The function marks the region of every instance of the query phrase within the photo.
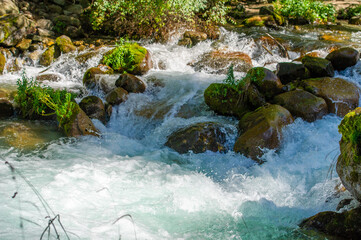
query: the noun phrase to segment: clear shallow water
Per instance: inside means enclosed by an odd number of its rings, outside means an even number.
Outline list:
[[[147,45],[157,63],[162,62],[165,70],[155,68],[142,78],[148,83],[148,90],[143,94],[131,94],[127,102],[115,108],[110,122],[105,126],[97,121],[93,121],[103,134],[102,138],[84,137],[79,139],[53,138],[32,150],[19,150],[4,143],[0,145],[1,164],[0,169],[0,239],[38,239],[48,224],[48,220],[58,214],[70,239],[120,239],[183,239],[320,239],[301,231],[297,225],[303,219],[324,210],[335,210],[340,199],[350,196],[345,192],[338,193],[337,186],[341,183],[335,172],[330,171],[339,153],[338,144],[340,136],[336,128],[342,119],[332,114],[310,124],[299,119],[285,128],[282,146],[278,152],[266,151],[263,165],[255,165],[253,161],[231,151],[226,154],[208,152],[201,154],[179,154],[164,146],[167,136],[177,129],[197,122],[214,121],[220,122],[229,128],[228,145],[232,148],[237,132],[235,119],[215,115],[204,103],[203,91],[210,83],[221,81],[225,75],[213,75],[206,72],[196,72],[187,64],[214,47],[214,42],[203,42],[190,50],[173,44],[164,45],[156,44]],[[85,94],[90,94],[81,87],[82,76],[89,67],[96,66],[101,56],[95,57],[81,64],[68,55],[59,59],[48,71],[60,74],[63,78],[60,82],[48,84],[54,87],[78,88]],[[244,51],[253,57],[254,66],[262,66],[270,60],[287,61],[279,56],[268,56],[263,49],[259,49],[252,38],[234,33],[224,32],[223,40],[219,43],[221,48]],[[339,73],[354,82],[358,81],[360,65]],[[21,72],[0,75],[0,84],[14,84]],[[34,76],[45,68],[35,66],[27,67],[27,75]],[[44,206],[30,186],[34,186],[50,207]],[[62,239],[67,239],[58,221],[53,222]],[[5,162],[9,162],[16,169],[14,174]],[[55,239],[53,227],[50,236]],[[129,213],[133,219],[127,216],[117,219]],[[270,64],[269,68],[273,70],[275,65]],[[51,133],[53,129],[45,128]]]

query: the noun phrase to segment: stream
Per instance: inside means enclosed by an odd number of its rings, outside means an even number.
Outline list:
[[[42,141],[35,149],[20,149],[9,145],[7,139],[0,134],[0,240],[23,239],[39,239],[44,232],[44,238],[56,239],[56,230],[62,239],[241,239],[245,240],[272,239],[326,239],[319,235],[311,235],[297,227],[302,220],[319,212],[328,210],[335,211],[340,200],[351,197],[348,192],[340,191],[340,181],[334,168],[339,152],[340,135],[337,128],[342,119],[332,113],[312,123],[298,119],[283,129],[284,137],[279,151],[265,150],[262,166],[232,150],[225,153],[206,152],[201,154],[180,154],[164,146],[168,136],[176,130],[195,123],[211,121],[220,123],[230,129],[227,136],[227,144],[231,150],[237,136],[237,119],[217,115],[204,103],[203,92],[211,83],[220,82],[227,76],[220,74],[213,74],[208,69],[197,73],[189,63],[195,61],[203,54],[217,48],[247,53],[252,58],[253,66],[264,66],[274,71],[278,62],[291,60],[281,57],[275,48],[271,55],[254,40],[266,33],[265,29],[229,31],[222,29],[220,40],[201,42],[191,49],[176,44],[180,34],[175,34],[174,39],[166,44],[142,43],[151,53],[155,67],[141,78],[149,85],[145,93],[139,94],[130,94],[127,101],[114,108],[110,121],[105,126],[99,120],[93,120],[94,124],[102,133],[102,137],[65,138],[57,132],[57,128],[40,121],[0,120],[0,131],[15,122],[25,125],[34,130]],[[270,32],[291,49],[289,53],[291,59],[299,57],[301,52],[317,50],[323,58],[327,55],[331,45],[352,46],[359,50],[361,35],[356,32],[343,32],[324,29],[304,29],[301,33],[296,30],[284,29]],[[90,92],[83,87],[82,79],[86,70],[97,65],[102,55],[111,47],[103,47],[91,58],[84,62],[77,62],[74,52],[63,55],[45,72],[59,75],[59,81],[43,83],[55,88],[66,88],[87,95],[96,95],[104,99],[104,95],[97,91]],[[34,77],[46,69],[31,61],[24,61],[22,70],[14,72],[6,72],[0,76],[0,84],[14,86],[25,68],[27,76]],[[361,63],[335,74],[360,86]],[[319,35],[324,33],[340,35],[343,40],[335,43],[319,40]],[[246,73],[236,73],[236,77],[242,77]]]

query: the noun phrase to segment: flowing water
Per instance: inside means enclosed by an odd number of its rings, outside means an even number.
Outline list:
[[[146,75],[141,77],[149,86],[144,94],[131,94],[126,102],[116,107],[110,120],[106,126],[94,119],[95,125],[102,131],[102,137],[63,138],[56,133],[56,129],[41,122],[21,122],[35,130],[43,142],[34,149],[20,149],[13,146],[4,137],[0,137],[0,239],[39,239],[45,230],[44,239],[48,237],[49,230],[51,239],[55,239],[55,228],[62,239],[285,239],[325,239],[320,236],[311,236],[297,227],[301,220],[322,211],[334,210],[341,199],[349,197],[348,193],[339,191],[340,181],[333,168],[339,152],[338,142],[341,137],[336,128],[342,119],[332,114],[312,123],[298,119],[284,129],[284,138],[279,152],[265,150],[264,164],[258,166],[253,161],[231,151],[225,154],[209,152],[198,154],[189,153],[181,155],[164,146],[168,135],[178,129],[194,123],[210,121],[220,122],[229,129],[227,144],[231,150],[237,135],[237,119],[215,115],[204,103],[203,91],[210,83],[221,82],[225,75],[211,74],[207,71],[197,72],[188,64],[215,47],[244,52],[250,55],[255,66],[265,66],[274,71],[277,62],[291,60],[280,57],[275,51],[273,56],[253,40],[264,30],[252,32],[231,32],[223,30],[220,41],[206,41],[190,49],[175,45],[176,40],[167,44],[145,44],[152,54],[156,66]],[[44,83],[56,88],[63,87],[80,92],[84,95],[93,94],[103,97],[100,92],[88,92],[82,86],[82,77],[87,69],[97,65],[103,52],[110,48],[102,48],[99,53],[85,62],[80,63],[74,59],[74,54],[63,55],[45,72],[58,74],[60,81]],[[295,49],[301,46],[311,46],[325,56],[329,43],[320,42],[315,31],[301,34],[283,30],[271,33],[282,38]],[[361,72],[361,64],[336,74],[358,84]],[[0,76],[0,84],[14,85],[21,74],[21,70]],[[34,76],[46,69],[32,62],[23,62],[28,76]],[[13,121],[0,121],[0,131],[13,123]],[[351,34],[350,46],[358,39],[357,34]],[[297,58],[300,52],[290,51],[291,58]],[[59,214],[60,220],[56,218],[47,230],[49,221]],[[245,73],[236,73],[240,77]]]

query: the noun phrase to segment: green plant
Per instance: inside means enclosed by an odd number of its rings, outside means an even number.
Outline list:
[[[15,101],[19,107],[21,113],[24,118],[32,118],[37,116],[35,115],[49,116],[55,114],[59,123],[59,127],[63,127],[67,123],[71,117],[75,108],[76,104],[74,101],[75,95],[71,94],[64,90],[55,90],[49,87],[42,87],[37,81],[33,79],[29,79],[24,72],[21,79],[18,79],[17,84],[18,85],[17,94],[15,97]]]
[[[292,18],[303,18],[312,22],[316,21],[321,22],[334,21],[335,19],[336,10],[332,4],[324,4],[323,2],[312,0],[277,0],[273,3],[275,10],[275,12],[285,17]]]
[[[115,48],[106,54],[103,58],[102,63],[108,66],[117,71],[124,72],[132,72],[135,68],[143,59],[147,53],[147,51],[145,48],[141,47],[136,43],[131,43],[122,39],[120,39]]]
[[[342,18],[343,19],[351,19],[352,17],[361,15],[361,4],[357,4],[359,5],[351,5],[348,7],[344,9],[340,9],[338,13],[338,17]]]
[[[53,27],[53,31],[57,33],[63,33],[63,32],[65,29],[67,25],[65,25],[67,24],[61,21],[56,21],[55,25]]]

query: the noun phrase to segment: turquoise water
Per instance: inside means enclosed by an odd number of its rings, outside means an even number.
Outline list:
[[[347,192],[338,192],[340,181],[333,167],[339,153],[338,142],[340,138],[337,127],[341,119],[333,114],[311,123],[298,119],[283,130],[284,138],[279,152],[265,150],[264,164],[258,166],[253,161],[231,151],[225,154],[209,152],[198,154],[189,153],[181,155],[164,146],[168,135],[180,128],[197,122],[214,121],[224,124],[228,129],[228,144],[231,149],[237,134],[236,119],[216,115],[204,104],[203,91],[210,83],[221,81],[225,76],[195,71],[187,63],[213,48],[214,42],[205,42],[189,50],[170,43],[166,45],[148,44],[156,63],[163,62],[164,70],[156,68],[142,78],[148,83],[148,90],[142,94],[130,94],[128,101],[116,107],[109,123],[105,126],[98,121],[93,121],[102,133],[102,138],[88,137],[69,139],[55,134],[56,128],[37,123],[41,137],[48,136],[44,142],[33,148],[23,150],[11,146],[2,138],[0,148],[0,239],[39,239],[48,225],[48,221],[59,214],[61,224],[55,218],[54,225],[50,225],[50,239],[56,239],[56,230],[62,239],[166,239],[325,239],[321,236],[313,236],[298,229],[298,224],[305,218],[325,210],[334,210],[341,199],[350,196]],[[96,56],[83,64],[78,64],[70,55],[61,57],[48,71],[61,74],[62,80],[52,85],[76,89],[81,89],[81,80],[86,69],[96,64],[100,57]],[[255,66],[262,65],[272,58],[261,52],[251,38],[234,33],[224,32],[223,45],[233,50],[241,50],[251,55],[259,55],[253,59]],[[359,76],[359,65],[340,74],[355,82]],[[0,83],[14,83],[21,72],[6,74],[0,77]],[[28,75],[35,75],[43,69],[35,64],[27,67]],[[286,61],[280,57],[275,56],[273,60]],[[10,122],[2,121],[0,126],[6,126]],[[274,68],[275,64],[269,64],[269,68]],[[5,162],[11,163],[13,170]],[[45,231],[44,240],[49,232]]]

